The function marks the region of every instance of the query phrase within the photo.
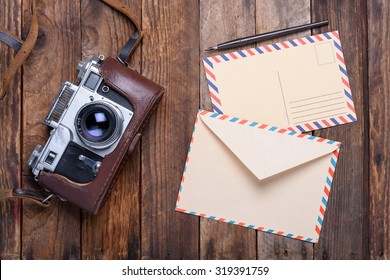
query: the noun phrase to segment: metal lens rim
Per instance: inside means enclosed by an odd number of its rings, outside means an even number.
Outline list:
[[[92,102],[83,106],[76,115],[75,122],[76,131],[81,141],[86,145],[91,148],[96,149],[105,149],[109,147],[113,144],[119,139],[122,129],[122,125],[123,119],[119,110],[117,110],[114,106],[107,102]],[[90,114],[103,111],[108,117],[110,122],[109,127],[105,133],[99,137],[93,137],[88,134],[85,123],[86,119]]]
[[[79,128],[80,126],[81,131],[80,131],[85,139],[89,141],[98,143],[105,141],[111,137],[115,129],[116,123],[114,112],[106,106],[99,104],[93,104],[82,109],[77,117],[80,118],[80,122],[78,122]],[[107,119],[108,127],[106,131],[104,131],[102,135],[98,136],[92,136],[88,127],[87,121],[92,115],[97,113],[103,113]]]

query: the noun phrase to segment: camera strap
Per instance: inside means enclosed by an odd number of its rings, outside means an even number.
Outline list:
[[[5,97],[7,88],[15,75],[26,60],[34,47],[36,43],[38,35],[38,29],[37,0],[31,0],[31,8],[32,18],[29,32],[25,40],[21,40],[0,28],[0,41],[6,44],[17,52],[15,56],[11,61],[9,66],[1,80],[0,87],[0,101]],[[140,27],[138,18],[130,8],[119,0],[100,0],[124,15],[134,24],[135,29],[130,38],[125,44],[117,56],[118,61],[128,66],[127,62],[128,60],[143,37],[143,33]],[[22,198],[36,203],[45,207],[50,205],[49,199],[53,196],[44,191],[32,190],[27,190],[22,188],[4,189],[0,189],[0,200],[11,198]]]
[[[117,56],[117,59],[123,64],[127,65],[127,62],[131,55],[134,51],[137,46],[142,39],[143,33],[140,27],[138,18],[134,12],[128,6],[123,4],[120,0],[100,0],[124,15],[135,25],[135,29],[129,40],[125,44]]]
[[[0,41],[6,44],[17,51],[16,56],[11,60],[9,68],[6,71],[1,81],[0,86],[0,101],[3,99],[6,93],[6,90],[14,76],[25,61],[31,52],[36,42],[38,34],[38,19],[36,9],[36,0],[31,0],[31,7],[32,19],[29,33],[25,41],[20,40],[15,36],[11,35],[7,32],[0,29]]]
[[[25,41],[21,40],[0,28],[0,41],[6,44],[18,52],[16,55],[11,61],[9,67],[6,71],[0,83],[0,101],[5,97],[7,89],[12,79],[28,57],[35,45],[38,34],[38,18],[36,10],[36,0],[31,0],[31,7],[32,19],[29,33]],[[134,31],[117,56],[117,59],[123,64],[127,65],[128,60],[143,37],[143,33],[140,27],[138,18],[130,8],[119,0],[100,0],[124,15],[136,26]]]

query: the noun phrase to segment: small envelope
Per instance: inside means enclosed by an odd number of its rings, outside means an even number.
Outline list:
[[[182,212],[225,222],[315,243],[319,236],[340,148],[340,143],[330,140],[237,118],[201,110],[197,117],[177,201],[176,210]]]
[[[356,121],[356,115],[352,95],[338,31],[316,35],[224,54],[203,59],[214,112],[237,116],[285,128],[290,128],[301,132],[310,131]]]

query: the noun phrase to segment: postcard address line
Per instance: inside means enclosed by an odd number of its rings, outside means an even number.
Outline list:
[[[288,106],[287,104],[285,96],[279,71],[276,71],[277,73],[280,88],[285,110],[286,117],[290,126],[292,122],[296,125],[307,122],[314,121],[319,119],[328,118],[334,117],[346,114],[345,109],[345,102],[343,101],[344,97],[340,95],[342,92],[340,91],[328,93],[315,96],[291,101]],[[291,121],[289,115],[289,110],[294,117],[292,117],[293,121]],[[324,109],[319,112],[315,110],[319,110]],[[320,98],[323,100],[317,100]]]
[[[343,96],[341,96],[342,92],[339,91],[302,99],[289,102],[291,114],[295,116],[293,117],[295,125],[302,123],[318,120],[318,119],[329,118],[345,114],[345,104]]]

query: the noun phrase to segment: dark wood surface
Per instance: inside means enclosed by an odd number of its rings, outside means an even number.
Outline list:
[[[367,122],[368,105],[364,93],[369,94],[367,90],[367,77],[365,72],[367,63],[367,34],[374,31],[367,30],[366,14],[367,10],[366,1],[339,1],[335,0],[326,2],[322,1],[314,2],[312,6],[312,17],[314,21],[324,18],[328,18],[330,22],[329,28],[333,30],[337,29],[341,34],[347,68],[355,105],[355,109],[358,119],[355,124],[334,127],[315,132],[316,135],[331,139],[336,139],[342,143],[342,147],[338,161],[329,202],[325,219],[323,224],[322,239],[315,247],[314,258],[319,259],[335,258],[348,259],[360,259],[368,257],[368,250],[367,246],[369,217],[368,216],[368,166],[371,161],[366,161],[368,154],[368,144],[364,142],[369,134],[364,134],[368,127]],[[325,29],[316,30],[316,32],[325,31]]]
[[[27,202],[15,201],[0,202],[0,259],[390,259],[390,56],[388,50],[390,43],[390,0],[293,0],[124,0],[141,19],[146,35],[131,60],[132,67],[167,88],[166,95],[152,118],[131,158],[126,164],[112,192],[96,216],[88,214],[65,202],[54,199],[51,208],[41,208]],[[317,131],[313,134],[343,142],[319,243],[313,244],[184,214],[174,211],[180,181],[196,114],[198,108],[212,109],[201,59],[206,55],[205,48],[230,39],[329,18],[330,26],[312,30],[313,34],[339,29],[358,119],[355,123]],[[40,30],[37,44],[25,65],[15,78],[6,97],[0,104],[0,188],[19,186],[33,189],[38,187],[34,182],[26,162],[35,144],[46,142],[48,130],[43,121],[62,82],[76,80],[76,66],[80,60],[92,54],[115,55],[131,33],[132,27],[124,17],[97,0],[54,1],[40,0],[39,5]],[[30,18],[28,0],[0,0],[0,26],[19,36],[27,34]],[[0,77],[14,54],[6,45],[0,44]],[[312,34],[309,31],[286,37],[291,38]],[[277,42],[286,38],[278,38],[271,42]]]

